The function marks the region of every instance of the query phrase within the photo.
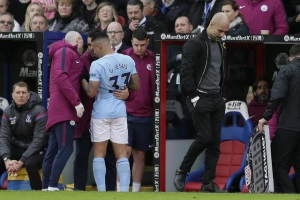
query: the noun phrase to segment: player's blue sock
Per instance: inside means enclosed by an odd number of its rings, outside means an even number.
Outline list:
[[[105,162],[104,158],[94,158],[93,161],[93,168],[94,178],[96,182],[98,190],[99,191],[106,191],[105,177],[106,173],[106,169]]]
[[[118,174],[120,181],[120,186],[121,192],[127,192],[129,191],[130,177],[130,168],[129,163],[127,158],[121,158],[117,160],[117,168]]]

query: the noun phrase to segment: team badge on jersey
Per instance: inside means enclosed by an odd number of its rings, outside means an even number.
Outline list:
[[[151,70],[151,64],[147,64],[147,68],[150,72]]]
[[[31,123],[31,119],[32,115],[27,115],[26,118],[26,120],[25,120],[27,123]]]

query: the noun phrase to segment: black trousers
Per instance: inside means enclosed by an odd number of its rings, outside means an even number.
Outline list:
[[[87,181],[88,172],[89,156],[91,149],[93,145],[91,141],[90,134],[89,130],[85,130],[82,137],[77,139],[76,140],[76,150],[74,164],[74,184],[75,190],[85,190]],[[109,141],[108,143],[106,157],[105,155],[106,173],[106,191],[115,191],[116,185],[116,173],[117,175],[116,167],[116,160],[114,152],[112,145],[113,144]]]
[[[45,155],[45,151],[41,151],[36,154],[31,156],[32,157],[27,158],[24,164],[24,166],[28,174],[29,179],[32,190],[40,190],[42,189],[42,185],[41,178],[39,172],[39,171],[42,167],[42,163]],[[22,155],[25,151],[22,149],[13,149],[12,147],[11,152],[11,160],[19,160],[22,156]],[[6,171],[5,164],[2,158],[0,158],[0,175],[4,172]]]
[[[199,155],[206,149],[205,162],[205,171],[201,179],[204,184],[208,184],[214,180],[216,172],[216,167],[220,154],[220,141],[222,121],[224,115],[225,109],[225,103],[221,95],[222,94],[208,94],[198,93],[200,98],[195,106],[192,110],[190,99],[187,99],[187,104],[190,109],[192,119],[194,126],[197,131],[196,137],[194,141],[189,148],[181,164],[180,169],[189,172],[192,166]]]
[[[296,131],[278,128],[274,138],[273,139],[271,145],[273,172],[274,180],[278,186],[279,186],[283,193],[296,193],[294,192],[300,193],[300,131]],[[291,161],[294,168],[296,175],[296,182],[297,188],[295,189],[292,181],[289,176],[290,167]]]

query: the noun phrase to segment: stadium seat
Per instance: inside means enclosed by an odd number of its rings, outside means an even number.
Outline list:
[[[253,125],[249,117],[246,103],[239,101],[231,101],[226,103],[226,107],[225,114],[223,119],[221,133],[220,156],[216,169],[216,177],[214,182],[219,185],[220,189],[230,191],[230,190],[235,180],[240,180],[240,176],[243,174],[246,161],[246,151],[251,133],[253,130]],[[187,177],[185,186],[184,190],[189,192],[194,191],[199,191],[202,185],[201,181],[201,177],[204,172],[204,163],[200,169],[190,173]]]
[[[25,168],[21,168],[16,174],[9,174],[7,177],[7,190],[31,190],[28,174]],[[62,174],[59,179],[58,188],[61,190],[63,190],[63,185]],[[42,170],[39,170],[39,173],[42,178]]]
[[[118,22],[124,27],[126,25],[126,21],[124,17],[120,16],[118,16]]]
[[[1,173],[0,180],[0,189],[2,190],[6,190],[7,188],[7,178],[8,174],[6,170],[5,173],[4,171],[2,175]]]
[[[2,97],[0,97],[0,108],[4,111],[6,108],[7,106],[8,108],[9,104],[7,100],[8,99],[6,99]]]

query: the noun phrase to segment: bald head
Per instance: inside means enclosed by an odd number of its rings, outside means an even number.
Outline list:
[[[216,13],[211,20],[207,29],[207,33],[209,38],[213,40],[219,41],[225,34],[229,29],[230,22],[226,14],[222,12],[218,12],[220,13]]]
[[[79,54],[82,54],[83,50],[83,39],[82,37],[78,32],[74,31],[69,31],[65,36],[65,41],[73,46],[76,46],[77,44],[77,50]]]
[[[124,36],[124,34],[123,29],[121,24],[117,22],[112,22],[108,25],[107,30],[107,34],[109,38],[112,47],[119,45],[121,43]]]
[[[74,31],[72,31],[68,32],[65,36],[65,41],[73,45],[75,45],[76,40],[78,37],[82,37],[81,36],[78,32]]]
[[[112,21],[114,22],[112,22],[108,25],[107,30],[109,29],[113,29],[122,30],[123,31],[122,25],[118,22]]]
[[[213,17],[211,21],[212,22],[216,24],[225,24],[229,26],[230,22],[227,16],[224,12],[218,12],[220,13],[216,13]]]

